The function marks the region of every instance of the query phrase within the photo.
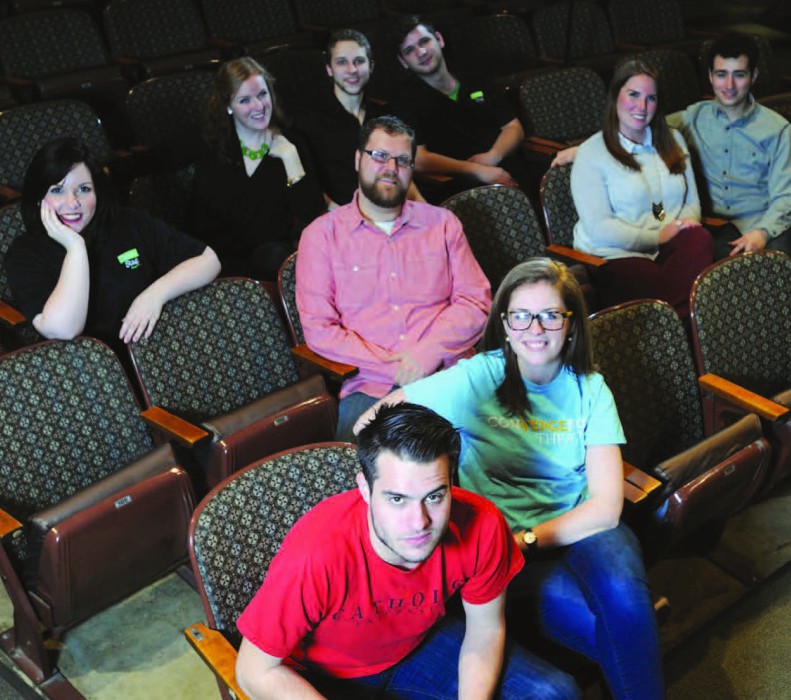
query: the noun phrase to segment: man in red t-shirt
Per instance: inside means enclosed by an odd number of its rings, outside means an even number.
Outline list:
[[[447,421],[424,407],[402,404],[383,407],[360,434],[358,452],[362,471],[357,477],[358,489],[325,499],[295,524],[272,562],[263,585],[236,623],[243,636],[236,667],[237,681],[251,698],[292,698],[421,697],[421,692],[430,689],[432,698],[578,698],[579,691],[569,677],[505,640],[504,604],[507,585],[525,563],[501,514],[488,500],[450,485],[461,448],[458,434]],[[459,590],[467,622],[445,617],[446,601]]]

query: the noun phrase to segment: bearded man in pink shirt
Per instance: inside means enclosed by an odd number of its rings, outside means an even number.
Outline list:
[[[318,218],[305,229],[300,240],[296,269],[297,303],[307,345],[325,358],[358,366],[360,372],[341,386],[337,440],[354,441],[351,429],[359,415],[394,388],[415,381],[472,354],[484,327],[491,301],[489,284],[469,247],[458,218],[446,209],[406,200],[415,156],[415,131],[394,116],[383,116],[369,121],[362,127],[355,162],[360,184],[351,202]]]

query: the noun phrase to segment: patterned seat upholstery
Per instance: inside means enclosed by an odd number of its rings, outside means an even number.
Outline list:
[[[207,70],[196,70],[152,78],[131,88],[126,96],[125,109],[135,144],[145,146],[161,168],[178,169],[195,160],[202,144],[201,122],[209,95],[215,80],[215,72]]]
[[[326,62],[323,51],[315,48],[288,47],[281,50],[268,52],[260,58],[262,64],[275,78],[277,89],[278,106],[289,118],[308,111],[315,110],[322,104],[334,99],[325,70]]]
[[[0,183],[21,192],[26,170],[36,152],[50,140],[62,137],[75,137],[84,142],[99,162],[106,163],[110,160],[112,153],[110,144],[101,122],[94,111],[85,103],[75,100],[59,100],[55,101],[35,103],[0,112]]]
[[[278,289],[294,344],[298,345],[305,342],[304,334],[296,301],[296,259],[297,253],[293,253],[282,263],[278,276]]]
[[[616,44],[634,44],[647,45],[666,44],[683,40],[686,35],[681,8],[678,0],[609,0],[607,7],[614,40]]]
[[[14,643],[12,658],[32,664],[36,673],[26,670],[38,682],[54,673],[44,644],[52,641],[49,637],[131,593],[186,561],[186,536],[194,499],[187,474],[177,466],[169,446],[157,447],[142,419],[133,393],[116,355],[99,341],[83,338],[72,341],[51,341],[13,352],[0,359],[0,498],[3,552],[0,561],[4,583],[14,606],[15,634],[3,636],[7,652]]]
[[[579,218],[571,193],[570,182],[571,164],[549,168],[543,177],[540,188],[540,196],[549,244],[554,244],[573,247],[573,230]]]
[[[14,307],[14,301],[8,281],[7,270],[5,263],[5,257],[11,245],[16,238],[24,233],[24,225],[21,214],[21,208],[19,202],[0,208],[0,303],[4,303]],[[38,341],[42,339],[29,322],[18,322],[13,315],[8,313],[3,307],[0,311],[0,340],[6,351],[10,349],[18,348]]]
[[[537,52],[527,24],[519,17],[512,15],[490,15],[471,19],[460,23],[451,29],[448,41],[448,50],[451,54],[449,64],[462,73],[478,73],[483,69],[492,78],[499,78],[501,83],[510,86],[518,84],[520,74],[539,65]]]
[[[381,18],[380,3],[376,0],[324,0],[318,3],[313,0],[292,0],[298,21],[301,25],[317,27],[334,28],[349,26]]]
[[[626,461],[664,482],[665,486],[653,510],[653,518],[664,538],[670,541],[695,531],[708,522],[722,520],[750,501],[767,472],[771,450],[761,431],[760,422],[754,414],[721,431],[706,437],[694,366],[682,322],[669,305],[658,301],[635,301],[593,314],[591,321],[595,360],[614,396],[627,441],[622,450]]]
[[[307,45],[310,39],[309,35],[299,33],[295,16],[289,0],[203,0],[199,1],[210,39],[241,44],[240,48],[248,53],[256,54],[269,48],[291,45]]]
[[[220,51],[209,47],[207,35],[199,9],[193,0],[169,0],[165,3],[158,0],[112,0],[103,11],[103,23],[111,54],[115,59],[134,60],[136,65],[135,80],[173,72],[191,69],[220,59]]]
[[[539,7],[533,15],[533,28],[538,52],[541,57],[560,59],[568,58],[577,59],[610,54],[615,51],[606,16],[602,8],[589,0],[578,0],[573,3],[555,3]],[[571,23],[571,43],[567,48],[567,38],[570,4],[573,8]]]
[[[336,420],[336,407],[319,376],[300,380],[277,309],[261,284],[252,280],[234,278],[220,280],[173,300],[166,305],[151,337],[132,344],[130,350],[147,406],[157,405],[190,422],[200,424],[214,436],[211,444],[201,446],[192,453],[210,485],[214,485],[239,468],[265,456],[287,448],[333,438]]]
[[[70,97],[89,101],[110,125],[116,108],[120,106],[128,86],[119,67],[111,63],[99,29],[90,15],[79,10],[65,9],[50,9],[42,12],[32,12],[5,18],[0,23],[0,59],[6,76],[22,81],[19,87],[27,92],[25,98],[47,99]],[[120,123],[114,126],[120,132]]]
[[[320,501],[327,497],[355,487],[355,475],[359,470],[355,447],[341,443],[323,443],[289,450],[245,469],[232,477],[206,498],[195,512],[191,526],[190,546],[192,563],[199,585],[209,625],[223,632],[236,647],[241,640],[234,623],[262,583],[269,565],[285,536],[297,520]]]
[[[467,190],[450,197],[441,205],[454,213],[460,220],[474,255],[489,280],[493,293],[497,289],[504,276],[517,264],[531,257],[544,255],[544,239],[536,216],[528,197],[519,189],[497,185],[488,185]]]
[[[525,133],[529,135],[566,144],[582,141],[601,129],[606,101],[606,89],[602,78],[590,69],[582,67],[570,67],[535,76],[527,77],[520,85],[520,102],[524,118]]]
[[[699,374],[715,374],[764,397],[771,398],[791,409],[791,281],[791,258],[782,253],[766,251],[722,260],[702,273],[694,285],[691,300],[693,337]],[[791,474],[791,417],[776,423],[766,423],[775,453],[774,466],[767,488]],[[708,398],[711,404],[713,426],[718,427],[730,423],[744,411]]]
[[[166,221],[179,230],[192,235],[194,228],[195,199],[194,188],[195,167],[191,164],[179,170],[152,174],[136,178],[131,184],[129,194],[129,204],[134,207],[145,210],[153,215]]]

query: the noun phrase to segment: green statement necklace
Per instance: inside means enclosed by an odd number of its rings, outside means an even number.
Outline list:
[[[239,140],[243,156],[248,158],[251,160],[258,160],[264,158],[269,151],[270,147],[266,142],[260,148],[256,150],[251,149],[243,143],[241,139]]]

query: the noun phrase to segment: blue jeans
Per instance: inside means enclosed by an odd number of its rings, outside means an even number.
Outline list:
[[[362,413],[375,404],[379,399],[360,392],[353,392],[340,400],[338,410],[339,415],[335,438],[337,441],[356,443],[356,437],[352,431],[353,426]]]
[[[537,625],[543,634],[558,643],[582,654],[599,664],[615,699],[660,700],[665,697],[661,652],[654,610],[638,541],[627,525],[621,524],[616,528],[596,534],[568,546],[528,556],[525,567],[509,585],[509,601],[527,597],[538,620],[529,622]],[[509,624],[514,624],[514,618],[509,616]]]
[[[399,663],[379,674],[351,679],[335,679],[310,672],[304,674],[315,688],[331,700],[371,699],[384,700],[408,699],[423,700],[456,700],[458,696],[458,660],[465,629],[465,622],[447,616],[435,626],[421,645]],[[556,700],[581,697],[581,693],[571,677],[516,645],[507,642],[497,697],[503,700]]]

